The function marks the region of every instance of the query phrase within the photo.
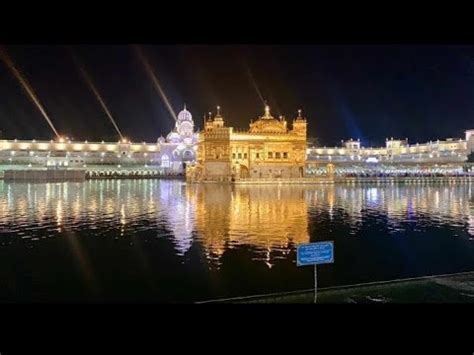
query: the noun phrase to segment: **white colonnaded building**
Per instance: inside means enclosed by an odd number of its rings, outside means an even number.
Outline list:
[[[91,177],[101,174],[110,174],[127,171],[145,175],[180,175],[184,173],[187,163],[195,160],[198,138],[191,113],[185,107],[177,116],[174,129],[165,137],[159,137],[155,143],[135,142],[125,139],[115,142],[106,142],[72,141],[65,137],[50,141],[32,140],[0,140],[0,171],[20,169],[39,169],[52,168],[85,169]]]
[[[208,132],[204,126],[202,132],[197,132],[192,115],[185,106],[177,116],[173,130],[166,137],[160,136],[154,143],[134,142],[126,139],[115,142],[105,142],[73,141],[64,136],[52,141],[7,139],[0,140],[0,178],[5,170],[38,169],[85,169],[88,177],[119,176],[170,176],[185,175],[186,167],[195,165],[198,159],[198,147],[206,144],[207,140],[203,138]],[[351,139],[345,141],[338,147],[328,147],[312,146],[309,138],[302,151],[301,168],[305,171],[301,175],[308,177],[328,174],[329,165],[333,168],[336,175],[362,174],[366,173],[375,174],[384,173],[396,175],[408,173],[469,173],[474,172],[472,165],[468,163],[469,156],[474,150],[474,130],[466,130],[464,138],[449,138],[442,140],[437,139],[424,143],[409,144],[408,139],[387,139],[384,147],[363,147],[360,141]],[[235,131],[234,137],[243,137],[244,141],[231,140],[236,149],[228,154],[226,162],[231,167],[252,156],[253,152],[244,152],[242,144],[247,144],[247,136],[254,136],[261,133]],[[282,125],[285,119],[275,120],[266,111],[265,116],[252,124],[277,122]],[[278,151],[271,162],[286,161],[285,149],[280,157]],[[204,125],[213,125],[214,121],[207,119]],[[286,125],[282,133],[285,138],[288,133]],[[267,142],[264,136],[265,144],[273,144],[271,139]],[[303,138],[306,142],[306,132]],[[249,169],[249,174],[254,171]]]

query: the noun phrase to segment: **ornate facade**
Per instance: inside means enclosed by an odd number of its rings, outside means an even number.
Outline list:
[[[171,169],[171,172],[176,173],[184,173],[186,165],[196,160],[196,154],[198,138],[198,134],[195,131],[194,121],[190,112],[188,112],[185,105],[183,110],[178,114],[174,129],[167,135],[166,139],[161,136],[158,140],[160,148],[160,152],[158,155],[158,159],[162,167]]]
[[[219,108],[214,118],[205,119],[204,129],[199,136],[198,151],[196,163],[188,168],[187,175],[188,179],[196,181],[206,180],[229,181],[250,178],[266,179],[277,178],[296,178],[304,176],[306,145],[306,119],[302,117],[300,110],[298,116],[293,120],[291,130],[287,125],[287,121],[282,117],[276,119],[271,115],[269,106],[266,105],[264,115],[251,123],[248,131],[241,131],[235,130],[231,127],[226,127]]]

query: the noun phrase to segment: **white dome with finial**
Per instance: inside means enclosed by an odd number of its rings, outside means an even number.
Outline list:
[[[184,109],[180,112],[179,111],[178,118],[178,122],[187,121],[192,121],[192,116],[190,112],[186,110],[186,105],[184,105]]]

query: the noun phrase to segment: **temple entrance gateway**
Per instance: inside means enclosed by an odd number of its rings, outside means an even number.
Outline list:
[[[249,170],[245,165],[240,165],[240,177],[241,179],[245,179],[250,177]]]

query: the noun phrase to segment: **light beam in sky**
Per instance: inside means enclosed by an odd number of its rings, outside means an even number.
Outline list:
[[[69,49],[71,54],[74,62],[76,66],[79,70],[83,78],[91,90],[101,106],[104,111],[113,125],[119,136],[123,142],[124,138],[116,122],[107,106],[102,97],[98,91],[92,80],[90,76],[85,69],[85,68],[74,53],[70,47]]]
[[[171,116],[177,121],[177,116],[173,109],[156,76],[149,62],[145,56],[142,50],[138,45],[133,46],[138,57],[143,65],[145,70],[152,82],[155,88],[158,92],[166,106]]]
[[[246,69],[246,72],[248,76],[250,81],[254,87],[256,92],[258,95],[264,106],[266,105],[266,101],[263,96],[254,78],[249,66],[248,66],[246,62],[244,62],[244,65]]]
[[[15,65],[10,57],[7,52],[6,49],[0,46],[0,57],[11,72],[18,81],[31,100],[36,106],[39,110],[58,139],[60,136],[54,125],[45,110],[38,98],[32,87],[15,66]]]

